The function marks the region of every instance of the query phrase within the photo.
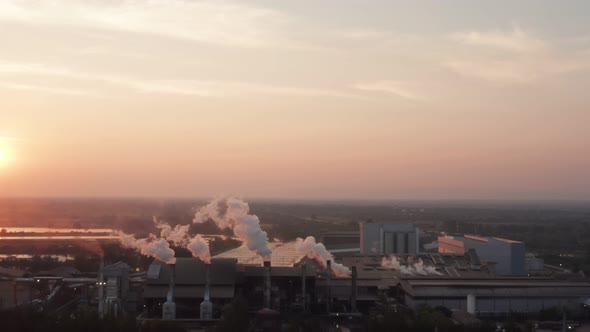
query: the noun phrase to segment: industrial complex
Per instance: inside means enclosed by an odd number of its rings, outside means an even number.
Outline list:
[[[525,244],[519,241],[470,235],[453,236],[440,235],[436,250],[425,250],[420,244],[421,231],[412,224],[392,224],[360,223],[359,232],[327,233],[321,239],[334,256],[325,262],[297,249],[297,242],[270,242],[269,247],[274,251],[268,260],[245,245],[213,256],[208,262],[197,258],[178,258],[171,264],[155,259],[146,271],[132,271],[124,261],[100,267],[98,272],[90,275],[66,269],[45,272],[34,276],[12,275],[8,269],[0,270],[0,307],[5,308],[34,303],[40,307],[60,296],[77,296],[79,302],[95,306],[101,316],[136,315],[138,324],[148,324],[154,321],[175,322],[189,330],[196,330],[215,324],[222,316],[224,307],[239,297],[246,300],[250,313],[257,318],[258,330],[276,331],[283,318],[318,316],[329,325],[347,316],[349,320],[336,326],[362,331],[363,319],[380,302],[415,311],[423,305],[434,307],[443,306],[454,312],[463,313],[474,318],[507,316],[515,313],[532,314],[551,308],[586,304],[590,298],[590,283],[574,274],[565,277],[548,274],[541,277],[528,275]],[[345,267],[349,272],[344,275],[335,273],[335,266]]]

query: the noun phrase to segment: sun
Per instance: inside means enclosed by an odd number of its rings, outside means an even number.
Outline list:
[[[1,149],[0,151],[0,160],[1,162],[4,158],[4,153]]]

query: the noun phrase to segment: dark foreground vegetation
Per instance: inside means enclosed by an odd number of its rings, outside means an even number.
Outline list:
[[[507,317],[483,320],[473,323],[459,322],[446,307],[434,307],[424,306],[413,312],[399,305],[386,305],[378,302],[370,313],[362,318],[315,316],[306,315],[285,317],[280,316],[280,325],[282,330],[295,332],[304,331],[308,332],[323,331],[340,326],[348,328],[352,331],[387,332],[392,331],[425,332],[437,330],[441,332],[494,332],[500,326],[505,332],[525,332],[534,331],[535,324],[548,324],[559,325],[563,311],[559,308],[548,309],[533,317],[516,314]],[[27,332],[55,331],[64,332],[136,332],[186,331],[181,323],[157,321],[141,321],[130,315],[116,318],[108,316],[100,320],[96,308],[81,306],[74,311],[62,312],[37,312],[33,308],[23,307],[8,311],[0,312],[0,321],[2,325],[2,331]],[[248,312],[248,305],[245,299],[238,297],[223,309],[221,319],[212,325],[202,326],[208,332],[244,332],[257,331],[265,324],[256,313]],[[587,320],[587,313],[584,309],[566,308],[569,320]]]

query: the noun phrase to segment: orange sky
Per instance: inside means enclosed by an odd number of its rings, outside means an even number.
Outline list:
[[[257,2],[160,2],[129,1],[120,3],[62,1],[53,4],[9,1],[0,4],[0,35],[4,44],[0,62],[0,151],[5,152],[0,164],[0,196],[213,196],[221,193],[260,197],[335,198],[418,198],[587,199],[590,195],[590,94],[590,28],[584,17],[575,16],[585,2],[573,2],[568,22],[542,19],[560,5],[542,1],[534,14],[526,10],[538,2],[492,9],[469,5],[440,9],[435,1],[419,6],[377,1],[360,15],[353,2],[339,1],[328,7],[304,1],[298,4]]]

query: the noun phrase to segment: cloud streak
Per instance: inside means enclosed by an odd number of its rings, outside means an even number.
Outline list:
[[[395,96],[414,101],[422,99],[422,97],[413,92],[408,89],[408,84],[401,82],[383,80],[385,81],[380,81],[360,83],[353,85],[354,88],[359,90],[366,91],[371,91],[378,92],[395,95]]]
[[[202,97],[236,97],[254,94],[261,95],[343,98],[358,99],[367,99],[366,97],[344,90],[308,87],[283,86],[246,82],[224,81],[206,81],[187,79],[149,79],[91,73],[75,70],[65,67],[55,66],[36,63],[25,63],[0,61],[0,74],[15,74],[29,76],[44,76],[64,78],[75,81],[94,81],[125,88],[141,94],[160,94]],[[0,83],[0,88],[35,91],[60,94],[81,95],[100,95],[99,91],[91,90],[83,90],[75,88],[58,88],[34,84]]]
[[[521,28],[517,26],[508,32],[494,31],[472,31],[455,33],[450,36],[452,40],[461,44],[472,46],[485,47],[491,49],[519,53],[526,53],[542,51],[546,50],[548,47],[547,42],[533,36],[532,36]]]
[[[0,20],[39,25],[48,25],[71,26],[93,29],[100,29],[156,35],[171,38],[222,45],[244,47],[266,47],[278,44],[281,40],[277,31],[288,20],[283,14],[274,10],[236,3],[215,1],[153,0],[93,1],[58,0],[49,2],[48,1],[3,1],[0,5]]]
[[[590,69],[590,58],[582,52],[571,51],[566,53],[554,44],[536,37],[519,27],[515,27],[511,32],[488,32],[474,31],[455,33],[449,37],[457,46],[452,57],[443,62],[443,66],[463,76],[475,78],[489,82],[503,85],[520,84],[529,84],[549,76],[566,74]]]
[[[91,96],[95,94],[90,91],[80,90],[82,89],[68,88],[52,87],[40,85],[30,84],[22,84],[10,82],[4,82],[0,81],[0,89],[7,89],[21,91],[32,91],[41,93],[46,94],[63,95],[74,96]]]

